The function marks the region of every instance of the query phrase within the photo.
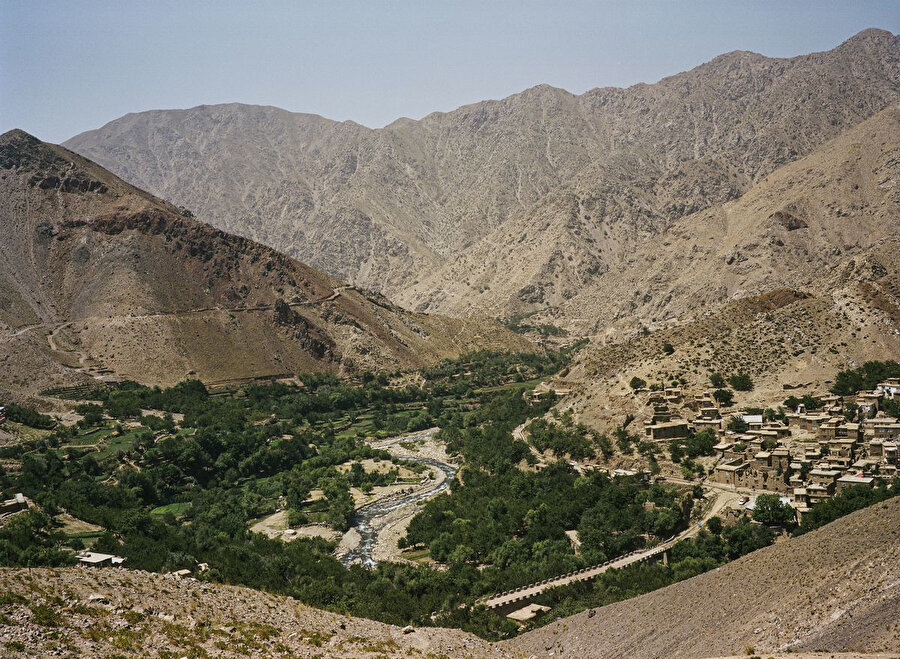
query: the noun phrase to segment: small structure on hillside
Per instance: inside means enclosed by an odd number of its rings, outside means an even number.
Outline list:
[[[87,551],[80,553],[77,557],[80,565],[91,567],[100,567],[121,566],[126,560],[126,558],[108,554]]]
[[[2,518],[28,509],[29,505],[27,500],[22,493],[17,493],[13,498],[3,501],[0,505],[0,518]]]

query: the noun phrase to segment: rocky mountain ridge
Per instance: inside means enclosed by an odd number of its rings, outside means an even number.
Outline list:
[[[741,195],[775,169],[803,155],[900,98],[900,38],[882,30],[866,30],[831,51],[778,60],[747,52],[728,53],[685,73],[624,89],[598,88],[579,96],[541,85],[502,100],[477,103],[415,121],[404,119],[377,130],[271,108],[231,105],[132,114],[72,139],[65,144],[139,185],[195,211],[215,225],[258,240],[348,280],[376,289],[421,308],[456,310],[441,298],[443,281],[431,273],[443,267],[451,278],[454,261],[479,254],[478,242],[512,221],[526,240],[549,242],[542,229],[587,192],[596,201],[590,214],[606,226],[609,252],[588,249],[578,264],[586,281],[684,216]],[[559,306],[575,292],[568,286],[531,288],[534,278],[551,280],[569,246],[565,244],[555,253],[514,265],[488,263],[522,292],[512,300],[489,297],[472,304],[502,313]]]
[[[63,148],[43,143],[20,130],[0,135],[0,278],[0,357],[6,389],[30,391],[107,374],[151,383],[170,384],[190,375],[209,381],[292,375],[302,371],[325,370],[337,372],[414,367],[481,347],[527,348],[529,343],[494,323],[408,313],[379,296],[359,290],[255,242],[222,232],[193,219],[192,215],[127,184],[94,163]]]

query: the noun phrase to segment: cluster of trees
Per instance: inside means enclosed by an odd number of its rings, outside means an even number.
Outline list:
[[[450,436],[468,424],[484,428],[481,444],[471,443],[468,451],[479,464],[498,464],[516,452],[529,457],[527,446],[508,437],[510,427],[549,410],[553,397],[527,403],[517,382],[536,379],[559,369],[569,358],[560,353],[511,355],[482,353],[443,363],[427,372],[424,386],[391,387],[383,377],[362,375],[358,382],[346,382],[329,375],[303,376],[303,386],[271,384],[211,395],[199,381],[188,381],[171,388],[151,388],[129,383],[99,393],[97,403],[83,406],[84,429],[95,423],[107,428],[106,415],[114,419],[139,418],[146,429],[134,434],[134,446],[124,455],[112,454],[101,460],[85,449],[64,449],[77,430],[63,427],[28,448],[19,473],[0,472],[0,492],[24,491],[49,512],[61,508],[106,530],[94,548],[126,556],[131,568],[153,570],[192,568],[200,561],[214,566],[207,578],[282,592],[318,606],[344,610],[398,624],[432,624],[431,614],[437,610],[439,624],[461,627],[492,638],[512,632],[510,623],[482,610],[458,607],[496,584],[466,562],[444,571],[388,564],[373,570],[343,568],[332,556],[333,544],[313,538],[284,543],[249,532],[250,520],[273,511],[283,496],[296,521],[307,519],[326,522],[339,529],[347,528],[354,506],[349,487],[369,488],[395,480],[396,467],[376,475],[360,466],[368,458],[391,460],[390,456],[338,431],[363,414],[380,418],[385,426],[440,424]],[[72,559],[61,547],[81,544],[60,534],[53,526],[52,513],[39,519],[29,514],[5,528],[0,541],[0,563],[8,565],[66,564]],[[140,417],[140,409],[166,410],[167,415]],[[506,428],[499,447],[489,427]],[[308,494],[318,487],[325,496],[310,503]],[[24,452],[21,445],[5,457],[19,458]],[[184,414],[178,433],[172,414]],[[349,463],[348,472],[337,467]]]
[[[722,389],[728,386],[738,391],[749,391],[753,389],[754,385],[751,377],[747,374],[742,372],[728,376],[727,378],[722,374],[718,372],[714,372],[710,374],[711,385],[715,388]]]
[[[859,485],[848,488],[839,494],[816,505],[803,515],[802,522],[794,531],[794,535],[800,535],[816,529],[845,515],[898,495],[900,491],[900,478],[896,478],[890,483],[881,482],[875,488]]]
[[[838,372],[831,390],[833,394],[850,396],[864,390],[872,390],[879,383],[887,379],[900,377],[900,362],[890,360],[886,361],[868,361],[858,368],[845,370]]]
[[[693,459],[703,456],[710,456],[714,454],[714,447],[718,442],[715,432],[710,429],[704,429],[699,432],[690,434],[685,438],[678,438],[670,440],[669,445],[670,454],[673,462],[677,464],[681,462],[684,458]]]
[[[403,546],[427,546],[433,559],[455,566],[485,566],[474,586],[478,592],[489,592],[514,587],[614,557],[645,545],[649,539],[669,537],[686,520],[690,497],[685,501],[674,488],[647,484],[629,478],[613,479],[600,472],[580,475],[562,459],[537,472],[520,470],[517,465],[523,460],[534,460],[526,445],[512,436],[513,429],[530,418],[542,416],[553,402],[552,395],[532,403],[513,391],[495,396],[441,431],[451,451],[461,453],[465,465],[449,494],[430,500],[410,523]],[[556,453],[570,454],[583,448],[584,429],[564,421],[551,423],[537,417],[529,426],[535,446],[553,448]],[[565,531],[579,530],[582,555],[576,557]]]
[[[355,384],[326,375],[303,376],[303,385],[252,386],[213,396],[196,380],[159,390],[130,383],[99,393],[97,405],[84,406],[85,426],[140,414],[141,409],[165,410],[168,415],[145,417],[126,456],[60,448],[72,439],[75,428],[57,428],[47,438],[0,453],[21,461],[21,471],[0,472],[0,496],[22,490],[44,510],[19,514],[0,528],[0,565],[66,565],[73,559],[63,546],[77,547],[79,540],[65,537],[52,521],[61,508],[105,530],[94,548],[128,557],[129,567],[156,571],[192,568],[201,561],[214,566],[205,578],[286,593],[307,603],[399,624],[454,626],[494,639],[514,632],[511,622],[471,605],[477,597],[602,561],[672,535],[688,521],[693,499],[675,488],[597,473],[579,474],[561,460],[536,473],[516,466],[534,459],[527,445],[512,436],[512,429],[532,419],[532,438],[560,455],[578,453],[587,444],[609,454],[613,443],[565,420],[548,423],[540,419],[554,404],[553,394],[531,401],[516,383],[544,376],[566,365],[567,355],[502,355],[481,352],[428,370],[424,386],[390,387],[384,377],[363,375]],[[433,557],[447,564],[445,570],[393,564],[347,569],[332,557],[333,545],[319,538],[286,543],[249,532],[250,520],[273,511],[283,497],[295,521],[318,520],[346,529],[353,509],[350,487],[368,488],[395,478],[395,468],[378,475],[361,468],[364,459],[391,459],[341,430],[363,414],[383,417],[383,424],[436,423],[451,452],[461,454],[465,464],[449,493],[427,502],[411,523],[404,543],[428,547]],[[725,529],[714,520],[694,539],[675,546],[670,566],[646,565],[605,575],[593,585],[547,595],[565,601],[558,611],[612,601],[690,576],[771,542],[771,532],[763,525],[743,523]],[[886,488],[851,490],[807,513],[798,534],[889,494]],[[684,463],[711,450],[710,437],[700,433],[678,444]],[[654,453],[622,426],[613,436],[619,446]],[[578,530],[583,554],[576,557],[565,531]],[[311,503],[311,490],[320,488],[325,496]],[[185,415],[177,430],[172,414]]]
[[[802,403],[807,411],[819,410],[822,406],[821,401],[817,398],[808,394],[799,398],[792,395],[786,398],[783,403],[784,407],[794,412]]]
[[[535,419],[529,423],[527,429],[531,443],[540,452],[550,450],[554,456],[561,458],[567,456],[573,459],[578,460],[595,457],[596,453],[593,444],[599,442],[599,435],[582,424],[574,424],[570,417],[564,415],[561,422],[552,422],[542,418]]]
[[[14,422],[38,429],[53,429],[58,424],[52,417],[40,413],[31,408],[13,403],[6,404],[6,415],[8,420]]]
[[[542,625],[559,618],[574,614],[589,608],[603,606],[661,588],[708,571],[757,549],[770,545],[774,539],[772,531],[765,526],[753,524],[745,517],[733,526],[725,526],[720,518],[714,516],[696,537],[679,542],[669,551],[669,565],[664,565],[660,562],[639,563],[620,570],[606,572],[593,581],[547,591],[537,601],[553,608],[550,612],[534,621],[532,625]]]

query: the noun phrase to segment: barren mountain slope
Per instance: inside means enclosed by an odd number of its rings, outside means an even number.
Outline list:
[[[71,139],[67,145],[138,185],[197,212],[217,226],[264,242],[343,278],[392,294],[458,256],[470,245],[514,215],[526,212],[585,168],[597,166],[602,173],[629,165],[624,177],[610,179],[621,190],[618,201],[626,216],[645,214],[642,205],[632,209],[630,196],[643,197],[646,190],[629,191],[628,178],[634,178],[642,189],[657,179],[689,171],[685,163],[701,161],[689,174],[697,183],[674,193],[664,186],[662,199],[649,198],[651,228],[657,231],[679,216],[736,195],[771,170],[805,153],[897,99],[900,92],[900,40],[886,31],[867,30],[831,51],[787,59],[773,59],[738,51],[652,85],[597,89],[578,96],[543,85],[499,101],[485,101],[415,121],[404,119],[378,130],[267,108],[232,105],[132,114]],[[540,240],[541,213],[533,213],[524,230],[530,240]],[[514,281],[529,275],[530,264],[522,263],[503,275]],[[428,289],[404,299],[427,302]]]
[[[713,312],[701,314],[695,319],[645,336],[639,335],[627,340],[604,343],[599,336],[579,352],[565,379],[571,394],[565,397],[560,406],[573,409],[578,419],[599,429],[610,430],[631,414],[641,423],[650,412],[643,396],[635,396],[628,383],[635,375],[651,383],[667,383],[682,377],[691,391],[699,392],[710,388],[709,374],[716,371],[727,375],[743,372],[753,377],[754,389],[750,392],[736,392],[737,404],[759,407],[778,406],[790,392],[798,395],[826,392],[838,370],[855,367],[871,359],[900,359],[900,269],[896,255],[900,247],[900,239],[886,241],[865,257],[850,260],[833,270],[823,282],[831,292],[815,294],[785,288],[731,302]],[[674,352],[667,355],[662,346],[672,344]]]
[[[716,169],[694,162],[666,175],[633,163],[621,164],[618,170],[592,168],[569,185],[565,193],[551,193],[531,211],[508,221],[454,262],[400,296],[408,304],[426,295],[431,303],[419,307],[461,314],[475,310],[501,313],[510,309],[526,310],[554,305],[545,318],[581,333],[595,333],[614,326],[633,331],[641,326],[654,327],[736,298],[781,287],[806,287],[839,262],[862,254],[886,238],[900,233],[900,104],[893,104],[810,154],[771,173],[735,202],[715,197],[707,185]],[[720,203],[667,224],[665,231],[657,232],[662,219],[676,213],[664,206],[692,197]],[[715,188],[725,189],[726,180]]]
[[[375,296],[347,288],[341,282],[259,244],[224,233],[179,213],[175,208],[127,184],[95,164],[63,148],[44,143],[18,130],[0,136],[0,354],[4,388],[32,391],[47,384],[82,378],[105,369],[145,383],[173,383],[190,372],[208,381],[266,375],[294,374],[302,370],[406,367],[420,365],[478,347],[526,347],[524,341],[492,323],[469,322],[408,313]]]
[[[523,635],[503,645],[537,657],[557,656],[594,657],[701,657],[758,654],[764,656],[787,651],[827,651],[900,652],[900,496],[858,512],[804,536],[751,553],[723,567],[646,595],[571,617]]]
[[[158,574],[120,569],[68,569],[0,570],[0,590],[5,596],[0,608],[12,624],[0,620],[0,656],[9,646],[5,643],[21,643],[26,650],[14,656],[47,657],[48,643],[63,656],[115,657],[322,657],[348,659],[470,657],[520,658],[520,653],[493,648],[488,642],[458,630],[427,628],[404,634],[399,627],[310,608],[292,599],[246,588],[201,583]],[[59,614],[58,624],[51,629],[38,623],[30,608],[43,606]]]

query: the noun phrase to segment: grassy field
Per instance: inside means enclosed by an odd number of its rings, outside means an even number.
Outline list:
[[[172,503],[162,506],[160,506],[150,511],[150,514],[159,515],[171,514],[176,517],[186,514],[192,505],[190,502],[175,502],[177,503]]]

